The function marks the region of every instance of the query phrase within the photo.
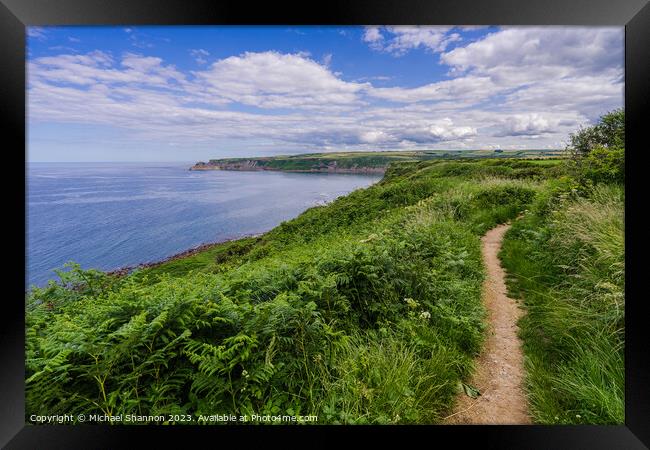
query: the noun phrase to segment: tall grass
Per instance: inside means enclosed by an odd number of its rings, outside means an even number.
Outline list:
[[[622,186],[600,184],[580,196],[572,189],[557,190],[550,196],[540,197],[525,218],[515,223],[506,235],[501,256],[511,277],[508,284],[511,291],[524,299],[528,313],[521,323],[526,359],[527,382],[534,415],[538,422],[569,424],[578,423],[619,424],[624,422],[624,192]]]

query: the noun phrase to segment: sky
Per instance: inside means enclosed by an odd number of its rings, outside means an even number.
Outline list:
[[[27,27],[27,161],[194,161],[225,157],[245,157],[316,152],[447,149],[525,149],[564,148],[572,131],[595,123],[601,115],[624,105],[624,27],[372,26],[367,27],[331,26],[95,26],[91,27]]]

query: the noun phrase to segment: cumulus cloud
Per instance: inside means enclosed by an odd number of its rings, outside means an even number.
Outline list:
[[[530,114],[519,114],[510,116],[503,120],[503,124],[499,133],[495,134],[497,136],[519,136],[526,135],[530,136],[543,134],[552,132],[551,122],[548,118],[536,113]]]
[[[467,126],[454,126],[453,121],[449,118],[445,118],[440,120],[434,121],[427,126],[408,129],[403,130],[400,134],[400,140],[408,141],[420,144],[461,140],[476,136],[477,132],[475,128]]]
[[[461,70],[476,69],[483,72],[498,71],[507,68],[541,68],[556,70],[560,76],[564,76],[588,73],[609,69],[613,67],[622,68],[623,56],[623,34],[621,28],[583,27],[512,27],[495,32],[480,40],[463,47],[458,47],[442,55],[440,61]],[[526,76],[535,74],[527,71]]]
[[[513,27],[503,29],[489,34],[483,39],[441,54],[440,61],[450,67],[450,75],[458,77],[478,76],[489,77],[495,87],[495,93],[500,92],[505,96],[504,107],[514,110],[531,107],[557,111],[578,111],[593,119],[607,110],[621,106],[623,98],[623,28],[599,27]]]
[[[390,141],[391,137],[385,132],[381,130],[370,130],[368,131],[362,131],[360,137],[360,141],[364,143],[374,144],[382,142]]]
[[[341,80],[324,65],[318,63],[301,54],[283,54],[271,51],[259,53],[248,52],[242,55],[230,57],[214,62],[208,70],[194,73],[201,85],[206,98],[213,96],[231,101],[263,108],[322,107],[329,105],[353,105],[360,101],[358,94],[368,85],[362,83],[348,82]]]

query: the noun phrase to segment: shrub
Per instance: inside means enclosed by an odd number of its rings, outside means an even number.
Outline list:
[[[570,134],[570,142],[569,149],[579,156],[584,156],[591,152],[595,147],[617,148],[621,148],[625,147],[625,116],[624,109],[620,108],[601,116],[597,124],[593,126],[581,129],[575,133]]]
[[[614,147],[610,148],[602,146],[596,146],[584,157],[580,163],[580,169],[582,177],[595,183],[619,182],[620,183],[624,182],[625,164],[625,152],[624,148],[618,147]]]

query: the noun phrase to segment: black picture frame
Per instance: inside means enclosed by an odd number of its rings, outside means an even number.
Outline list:
[[[483,448],[545,448],[634,449],[650,447],[650,353],[646,352],[648,337],[646,299],[641,285],[644,267],[641,262],[643,234],[640,216],[643,212],[642,173],[644,152],[650,151],[644,138],[644,119],[650,115],[650,6],[647,0],[505,0],[477,1],[465,0],[337,1],[280,5],[272,1],[256,5],[241,1],[177,0],[58,0],[0,0],[0,62],[0,107],[4,140],[5,144],[4,204],[12,211],[4,217],[5,241],[13,246],[6,259],[10,263],[4,272],[4,293],[2,319],[0,347],[2,367],[0,371],[0,444],[6,448],[114,448],[134,446],[134,438],[154,439],[161,444],[199,445],[201,441],[187,434],[211,435],[199,437],[220,446],[224,436],[260,444],[272,437],[293,445],[296,437],[312,438],[312,442],[335,444],[353,434],[369,434],[381,440],[394,439],[408,446],[410,433],[418,433],[428,445],[438,445],[445,440],[453,440],[454,446],[473,442]],[[327,426],[287,427],[138,427],[83,425],[30,426],[24,423],[24,300],[24,267],[19,262],[25,255],[24,232],[25,204],[25,172],[16,169],[25,166],[24,152],[21,160],[19,149],[25,146],[25,27],[52,25],[170,25],[174,24],[194,25],[207,24],[310,24],[369,25],[376,24],[481,25],[613,25],[625,27],[626,186],[625,220],[626,228],[626,383],[625,426],[443,426],[337,427]],[[313,432],[318,432],[318,441],[313,441]]]

